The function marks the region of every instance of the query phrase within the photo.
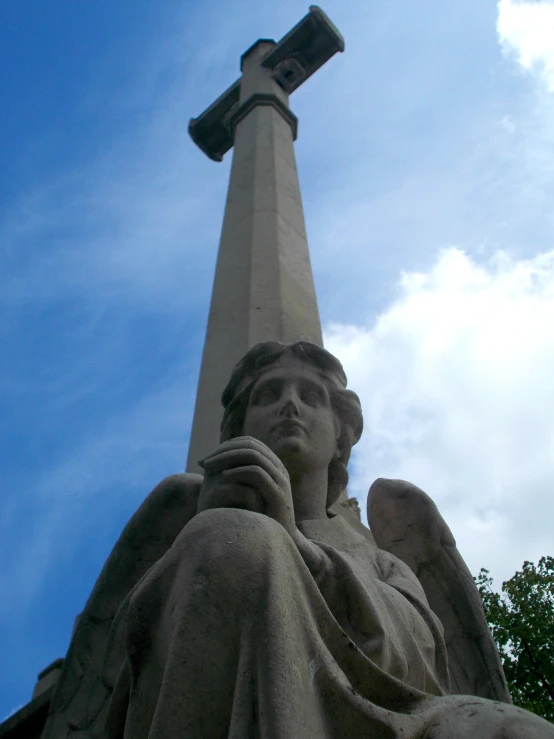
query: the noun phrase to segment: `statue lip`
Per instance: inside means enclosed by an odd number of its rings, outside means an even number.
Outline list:
[[[279,428],[283,428],[286,430],[291,430],[295,428],[299,428],[305,431],[306,430],[305,426],[301,422],[288,418],[284,418],[275,425],[271,430],[275,430]]]

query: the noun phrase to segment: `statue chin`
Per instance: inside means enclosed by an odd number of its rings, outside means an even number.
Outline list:
[[[290,473],[294,471],[291,467],[301,466],[304,462],[306,466],[311,456],[310,449],[304,436],[304,432],[299,428],[298,432],[282,434],[271,439],[268,446],[283,463]]]

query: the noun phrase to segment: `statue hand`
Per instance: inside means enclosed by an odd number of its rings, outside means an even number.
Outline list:
[[[267,515],[282,525],[292,537],[295,530],[294,510],[289,475],[281,460],[262,442],[252,437],[244,436],[232,439],[223,443],[201,463],[205,470],[205,477],[201,488],[198,505],[198,512],[214,508],[229,507],[242,508]]]

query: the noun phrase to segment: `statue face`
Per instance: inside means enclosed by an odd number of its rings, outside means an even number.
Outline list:
[[[254,437],[265,443],[284,463],[291,475],[295,472],[327,467],[335,454],[341,427],[332,408],[328,389],[322,377],[312,366],[289,354],[285,354],[259,378],[252,389],[244,421],[242,434]]]

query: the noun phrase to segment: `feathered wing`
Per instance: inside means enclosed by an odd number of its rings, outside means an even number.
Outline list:
[[[507,703],[511,701],[499,656],[485,619],[481,598],[471,575],[457,548],[453,535],[431,498],[424,492],[410,483],[400,480],[377,479],[370,488],[367,505],[369,524],[377,545],[405,562],[420,580],[431,608],[442,622],[448,654],[452,694],[474,695]]]
[[[154,489],[128,523],[105,564],[86,605],[79,617],[51,704],[42,739],[96,739],[102,736],[105,715],[112,692],[124,661],[122,633],[125,627],[121,616],[126,610],[121,607],[133,588],[154,563],[166,552],[187,522],[195,515],[202,476],[192,474],[177,474],[166,478]]]

